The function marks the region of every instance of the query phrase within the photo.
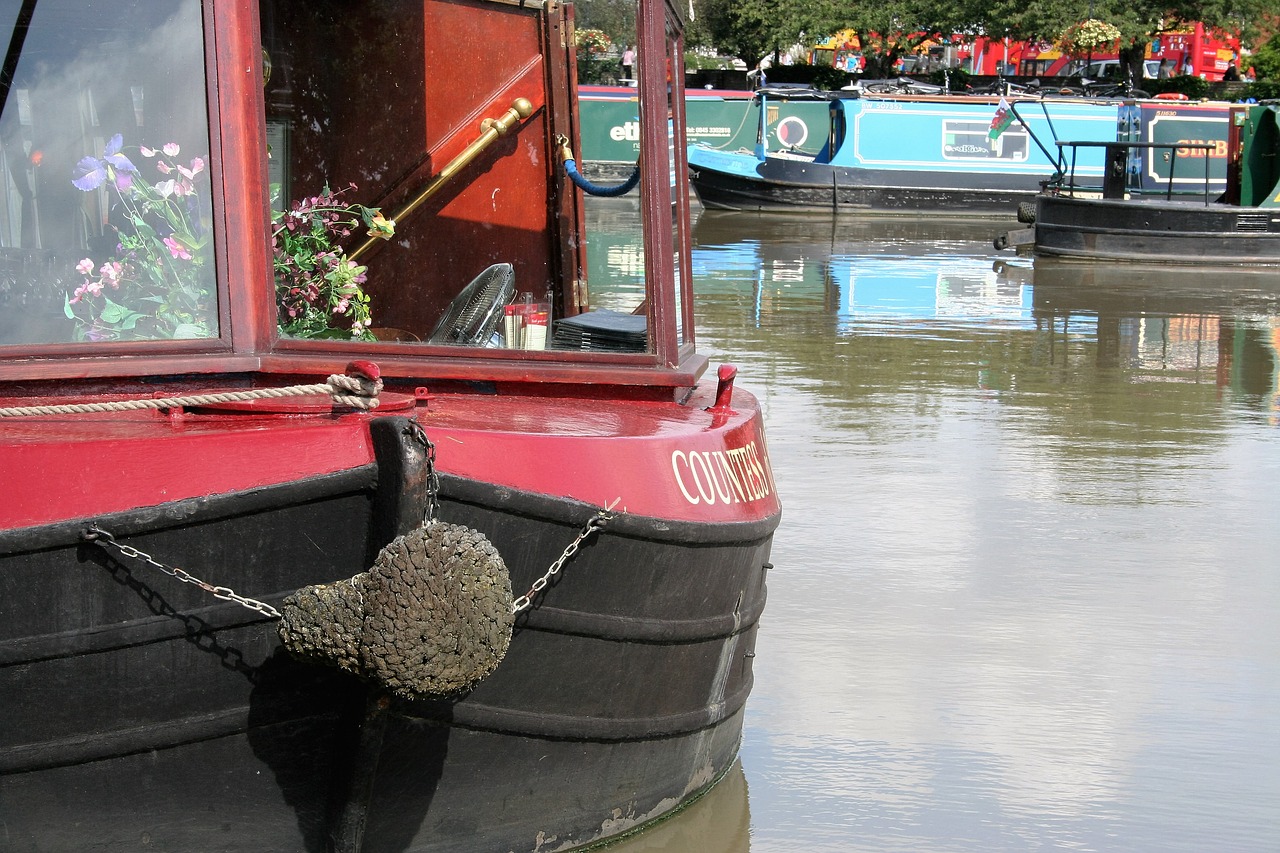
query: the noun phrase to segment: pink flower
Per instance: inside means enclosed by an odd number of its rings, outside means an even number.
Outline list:
[[[123,267],[119,262],[111,261],[103,264],[99,270],[100,274],[104,280],[110,283],[117,288],[123,271]]]
[[[180,151],[180,147],[177,143],[171,142],[165,144],[163,147],[163,151],[167,156],[172,157],[176,156]]]
[[[89,275],[93,272],[94,266],[94,262],[89,258],[84,258],[76,265],[76,270],[83,275]]]
[[[164,238],[163,242],[168,249],[172,257],[176,259],[191,260],[192,257],[185,246],[171,236]]]

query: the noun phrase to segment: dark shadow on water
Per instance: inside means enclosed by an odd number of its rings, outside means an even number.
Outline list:
[[[413,738],[400,738],[392,748],[384,733],[401,725],[396,712],[397,701],[345,674],[296,660],[281,649],[258,669],[249,715],[249,739],[255,755],[271,768],[284,798],[295,811],[307,853],[349,853],[362,850],[395,853],[408,849],[429,810],[447,753],[449,728],[445,725],[416,732]]]

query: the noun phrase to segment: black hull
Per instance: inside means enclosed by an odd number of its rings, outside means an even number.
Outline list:
[[[568,848],[613,836],[671,811],[709,786],[733,764],[740,738],[757,619],[764,604],[764,573],[775,519],[757,523],[706,525],[620,515],[593,537],[517,624],[509,653],[493,675],[460,700],[387,700],[379,690],[345,674],[294,660],[280,649],[272,621],[138,564],[124,565],[79,540],[79,524],[0,534],[0,589],[20,618],[0,634],[0,814],[7,850],[328,851],[527,851]],[[237,592],[275,604],[296,587],[355,575],[388,538],[386,515],[413,516],[385,499],[372,466],[303,483],[96,519],[130,544]],[[482,530],[503,555],[519,595],[552,564],[596,509],[586,505],[445,477],[441,518]]]
[[[1042,255],[1083,260],[1126,261],[1195,264],[1267,265],[1280,264],[1280,214],[1273,210],[1189,201],[1096,199],[1044,196],[1038,199],[1035,229],[1035,252]]]
[[[1032,201],[1040,190],[1041,177],[985,175],[857,169],[773,158],[760,166],[760,176],[748,178],[700,166],[691,168],[691,182],[701,203],[707,208],[744,211],[773,211],[856,212],[896,215],[944,215],[1013,218],[1020,202]]]

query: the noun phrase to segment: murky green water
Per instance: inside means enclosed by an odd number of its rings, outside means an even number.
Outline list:
[[[774,853],[778,851],[1274,851],[1280,848],[1280,442],[1280,273],[1055,266],[994,252],[989,241],[1000,226],[703,213],[694,230],[701,350],[740,367],[739,382],[762,398],[785,516],[776,541],[742,753],[742,771],[678,818],[618,850]]]

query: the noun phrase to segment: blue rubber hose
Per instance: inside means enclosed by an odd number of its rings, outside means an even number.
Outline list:
[[[573,158],[567,158],[563,160],[565,172],[574,184],[586,193],[594,196],[609,197],[623,196],[637,186],[640,172],[638,163],[630,175],[622,184],[610,187],[602,186],[593,183],[581,175]]]

